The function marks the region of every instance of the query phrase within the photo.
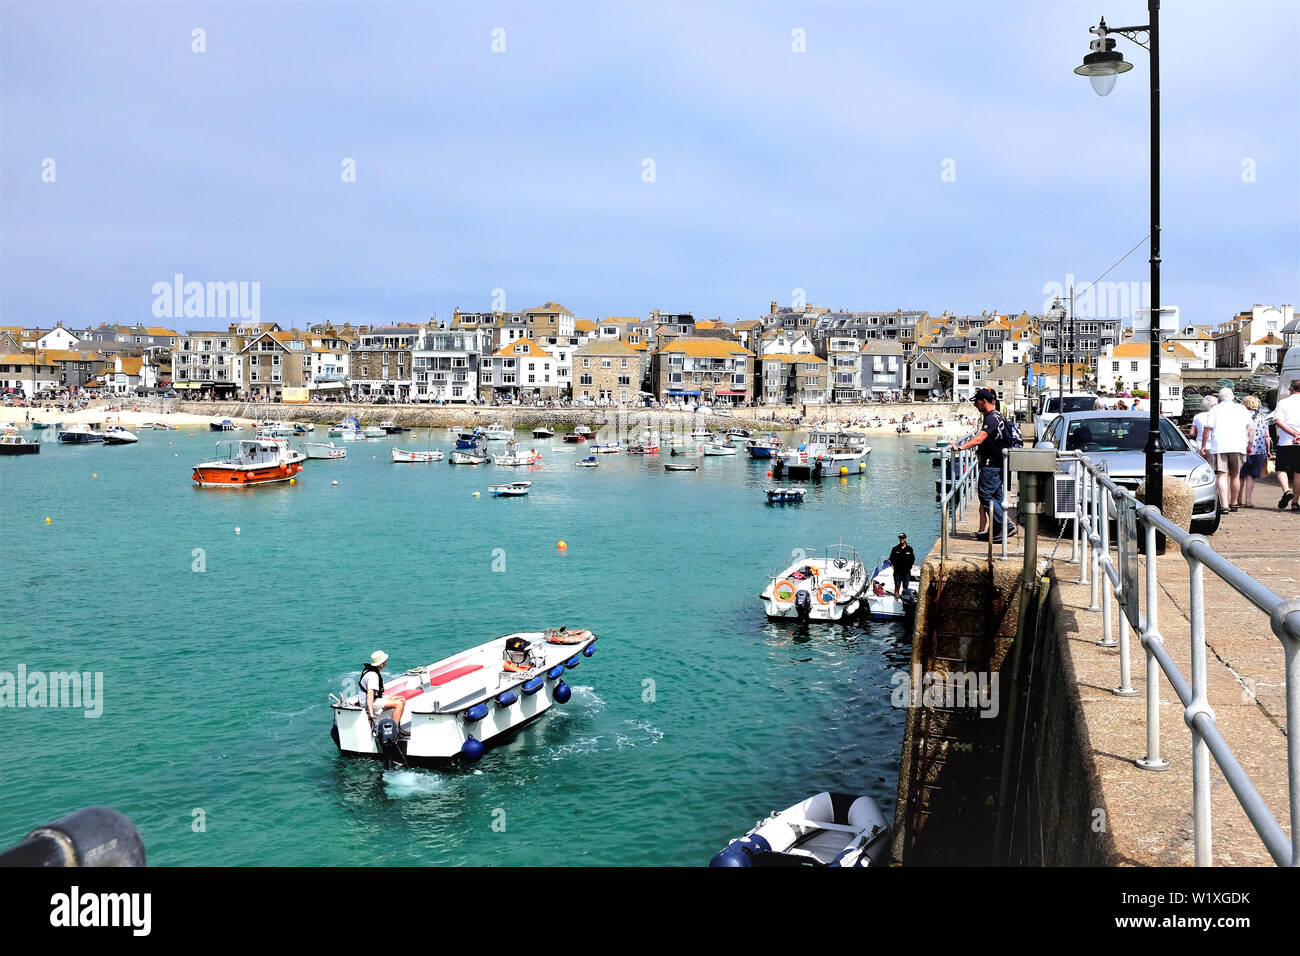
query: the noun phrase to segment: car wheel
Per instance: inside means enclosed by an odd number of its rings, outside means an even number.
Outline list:
[[[1216,507],[1213,518],[1208,522],[1202,522],[1199,526],[1193,525],[1192,530],[1195,533],[1200,533],[1208,536],[1216,533],[1220,525],[1222,510],[1221,508]]]

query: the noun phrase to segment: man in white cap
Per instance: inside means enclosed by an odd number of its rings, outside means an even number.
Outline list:
[[[382,669],[387,663],[388,655],[380,649],[372,654],[369,664],[364,665],[359,682],[360,688],[366,696],[366,708],[368,716],[373,721],[385,710],[391,707],[394,711],[393,719],[400,729],[405,702],[403,697],[383,696],[383,686]]]
[[[1217,475],[1220,507],[1235,513],[1238,509],[1242,482],[1241,471],[1248,450],[1253,440],[1253,423],[1251,414],[1244,406],[1236,402],[1231,388],[1225,387],[1219,390],[1218,402],[1207,417],[1201,440],[1201,453],[1204,458],[1208,448],[1213,453],[1210,462]]]

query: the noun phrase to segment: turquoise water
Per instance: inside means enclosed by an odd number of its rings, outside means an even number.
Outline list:
[[[308,461],[298,484],[232,491],[195,489],[189,472],[221,435],[197,431],[144,432],[135,447],[45,445],[39,456],[0,459],[5,578],[0,600],[5,636],[0,671],[103,671],[103,715],[93,720],[72,709],[0,709],[7,771],[0,846],[10,846],[31,828],[83,806],[106,803],[127,813],[141,829],[151,864],[173,865],[492,864],[700,864],[763,816],[824,788],[869,793],[892,815],[904,713],[889,707],[890,676],[907,665],[911,648],[899,623],[768,624],[756,595],[795,549],[853,543],[870,568],[905,529],[922,555],[937,535],[932,466],[909,439],[874,438],[866,476],[814,484],[803,506],[770,507],[763,502],[766,465],[744,456],[703,459],[698,473],[665,474],[666,456],[602,456],[598,469],[573,468],[586,447],[539,440],[544,464],[530,469],[391,464],[390,447],[428,447],[429,432],[350,444],[346,461]],[[575,695],[469,769],[384,771],[374,762],[340,758],[330,736],[329,696],[379,647],[397,673],[509,632],[562,624],[592,628],[600,637],[596,654],[569,677]],[[488,483],[527,478],[536,483],[527,499],[490,499]],[[438,429],[432,445],[451,447]]]

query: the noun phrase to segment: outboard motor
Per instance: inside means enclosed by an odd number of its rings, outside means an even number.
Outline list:
[[[401,755],[398,745],[400,738],[400,729],[395,720],[387,716],[382,718],[375,723],[373,732],[377,745],[384,757],[385,769],[391,769],[393,765],[395,756],[400,759]]]
[[[801,589],[796,593],[795,600],[795,607],[797,615],[800,619],[806,620],[810,616],[811,608],[811,593],[805,589]]]
[[[759,857],[772,851],[766,839],[756,834],[751,834],[733,842],[713,857],[708,865],[712,867],[754,867],[759,865]]]

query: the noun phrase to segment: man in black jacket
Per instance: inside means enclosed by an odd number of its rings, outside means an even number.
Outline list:
[[[899,597],[902,590],[906,589],[909,583],[911,571],[915,563],[914,551],[907,542],[907,537],[905,533],[899,533],[899,543],[890,552],[889,558],[894,577],[895,591],[895,597]]]

